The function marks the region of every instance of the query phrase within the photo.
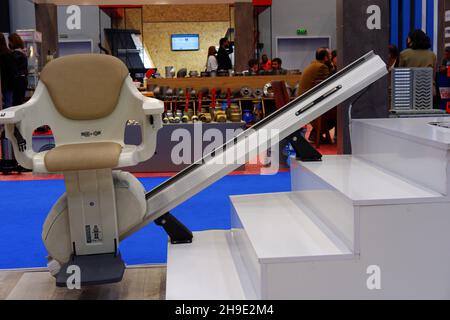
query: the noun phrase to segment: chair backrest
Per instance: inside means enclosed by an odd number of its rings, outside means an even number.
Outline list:
[[[41,79],[32,100],[36,100],[34,104],[32,117],[27,117],[27,127],[35,129],[42,125],[49,125],[53,132],[56,146],[67,144],[99,142],[116,142],[124,146],[124,138],[125,126],[128,120],[134,120],[142,124],[147,120],[142,108],[144,96],[138,92],[129,75],[128,70],[121,60],[112,56],[96,54],[81,54],[62,57],[49,62],[41,73]]]
[[[72,55],[55,60],[47,65],[41,73],[41,81],[45,84],[55,106],[59,113],[66,118],[73,120],[96,120],[110,115],[116,108],[123,83],[128,75],[128,70],[124,64],[118,59],[112,56],[100,55]]]

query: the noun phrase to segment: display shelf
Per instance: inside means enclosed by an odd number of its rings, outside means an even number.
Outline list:
[[[243,87],[258,88],[263,88],[267,83],[275,81],[284,81],[294,88],[301,80],[301,74],[294,74],[292,75],[276,75],[254,76],[230,77],[223,77],[189,78],[191,77],[183,78],[164,78],[148,79],[147,83],[148,85],[165,86],[173,88],[192,88],[196,90],[200,90],[204,88],[212,89],[213,88],[229,88],[233,90],[239,90]]]

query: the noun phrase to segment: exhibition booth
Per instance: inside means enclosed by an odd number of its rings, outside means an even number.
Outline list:
[[[83,299],[87,293],[93,299],[230,300],[317,300],[449,299],[450,263],[448,248],[450,169],[450,51],[445,31],[450,25],[450,1],[375,1],[370,5],[343,0],[204,1],[172,0],[163,5],[155,1],[19,1],[0,0],[1,9],[9,13],[0,26],[10,51],[25,54],[28,66],[26,91],[23,103],[8,105],[8,86],[2,86],[0,184],[0,211],[4,222],[0,227],[0,299]],[[434,58],[431,66],[404,59],[413,49]],[[428,49],[414,49],[415,29],[427,41]],[[23,48],[13,50],[13,34],[23,39]],[[5,81],[9,65],[1,59],[2,85]]]

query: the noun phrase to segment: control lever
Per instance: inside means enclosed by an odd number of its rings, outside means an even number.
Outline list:
[[[14,135],[16,139],[18,147],[20,152],[24,152],[26,149],[27,144],[26,140],[25,140],[17,127],[15,127],[14,130]]]

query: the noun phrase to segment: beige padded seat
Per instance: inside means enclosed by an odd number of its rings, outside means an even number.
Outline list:
[[[85,54],[80,54],[53,60],[42,71],[40,79],[46,86],[53,102],[59,113],[65,117],[72,120],[95,120],[103,118],[109,115],[115,110],[123,84],[130,73],[122,61],[112,56]]]
[[[45,163],[46,167],[49,172],[56,172],[77,171],[86,170],[109,169],[117,167],[122,149],[122,145],[115,143],[101,142],[99,143],[94,143],[72,144],[57,147],[50,151],[45,156]]]

